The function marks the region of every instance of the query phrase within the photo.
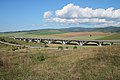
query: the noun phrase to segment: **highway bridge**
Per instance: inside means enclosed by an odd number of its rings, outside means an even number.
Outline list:
[[[20,40],[28,42],[38,42],[36,43],[46,42],[48,44],[54,44],[58,42],[64,45],[66,44],[70,44],[71,42],[75,42],[79,45],[82,46],[87,44],[94,43],[98,46],[101,46],[105,44],[105,43],[109,43],[107,44],[111,45],[115,43],[120,43],[120,40],[74,40],[70,39],[72,40],[64,39],[52,39],[38,38],[24,38],[20,37],[22,38],[15,38],[13,39]]]

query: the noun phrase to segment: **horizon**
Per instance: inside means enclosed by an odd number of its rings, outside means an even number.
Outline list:
[[[44,30],[58,30],[63,29],[76,28],[87,28],[85,29],[90,28],[96,29],[94,28],[98,29],[96,28],[112,28],[110,27],[119,28],[115,26],[108,26],[106,27],[72,27],[60,28],[50,28],[38,29],[34,29],[26,30],[22,30],[10,31],[0,32],[1,33],[10,33],[14,32],[12,33],[17,32],[24,32],[31,31]]]
[[[33,30],[44,29],[58,29],[63,28],[78,27],[91,28],[102,27],[115,26],[120,27],[120,4],[119,6],[120,0],[113,0],[115,1],[107,0],[103,1],[99,0],[89,1],[91,0],[73,0],[63,1],[59,0],[53,1],[46,0],[42,1],[36,0],[11,0],[13,1],[7,0],[0,0],[0,10],[1,8],[0,15],[0,32],[21,31]]]

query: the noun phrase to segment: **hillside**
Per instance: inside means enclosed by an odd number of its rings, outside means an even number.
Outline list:
[[[21,31],[17,31],[5,32],[1,32],[1,34],[8,33],[24,33],[22,32],[26,33],[26,32],[30,34],[34,34],[43,35],[56,34],[58,34],[68,32],[118,32],[116,33],[120,32],[120,27],[116,27],[110,26],[110,27],[96,28],[91,28],[77,27],[64,28],[58,29],[45,29],[33,30]]]
[[[120,35],[119,36],[120,27],[113,27],[97,28],[89,28],[77,27],[73,27],[75,28],[71,28],[57,29],[48,29],[34,30],[24,31],[8,32],[2,33],[1,32],[0,37],[6,36],[7,37],[13,36],[15,37],[19,37],[34,38],[57,38],[64,39],[62,38],[71,39],[83,39],[88,40],[103,39],[119,39]],[[115,33],[118,33],[118,35],[111,35]],[[92,35],[92,37],[89,36]]]
[[[101,38],[99,39],[104,40],[120,40],[120,34],[118,33],[115,34]]]

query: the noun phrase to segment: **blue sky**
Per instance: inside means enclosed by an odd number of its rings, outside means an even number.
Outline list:
[[[120,22],[120,9],[120,4],[119,6],[120,0],[0,0],[0,32],[8,31],[31,30],[36,29],[53,28],[57,28],[76,27],[96,27],[112,26],[119,26]],[[85,13],[85,14],[80,12],[85,12]],[[102,14],[97,14],[100,12]],[[109,12],[109,11],[111,11],[110,15]],[[89,13],[90,14],[86,14],[86,13]],[[104,12],[105,14],[102,13]],[[107,15],[108,13],[109,15]],[[107,24],[111,24],[109,25]],[[110,10],[107,10],[108,9]],[[113,20],[115,21],[112,21]]]

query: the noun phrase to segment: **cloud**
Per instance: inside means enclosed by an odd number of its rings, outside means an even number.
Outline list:
[[[51,11],[47,11],[46,13],[45,11],[43,17],[46,18],[50,18],[52,16],[52,12]]]
[[[62,9],[54,11],[54,17],[50,17],[53,15],[50,11],[45,12],[43,17],[44,17],[45,20],[49,22],[54,22],[68,24],[91,24],[95,26],[97,25],[106,26],[120,26],[120,9],[116,9],[116,10],[113,8],[102,9],[102,8],[95,9],[87,7],[85,8],[83,8],[79,6],[73,4],[69,4],[65,6]]]
[[[42,24],[32,24],[32,26],[40,26],[47,27],[49,25],[46,23]]]

